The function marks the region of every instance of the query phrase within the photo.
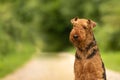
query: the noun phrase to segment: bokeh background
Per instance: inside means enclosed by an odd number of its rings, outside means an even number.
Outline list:
[[[32,56],[36,54],[35,52],[38,51],[41,53],[46,53],[46,51],[49,55],[52,54],[57,54],[61,52],[65,52],[72,53],[74,54],[75,50],[71,43],[69,41],[69,34],[72,27],[69,20],[77,16],[80,18],[84,18],[91,19],[96,22],[97,22],[97,26],[94,29],[94,33],[101,52],[101,54],[106,65],[109,69],[115,70],[120,72],[120,19],[120,0],[0,0],[0,77],[3,77],[18,68],[24,63],[29,60]]]

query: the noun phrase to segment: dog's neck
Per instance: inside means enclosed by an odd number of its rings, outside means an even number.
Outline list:
[[[81,59],[85,58],[89,58],[92,57],[99,51],[97,46],[96,41],[93,35],[93,38],[87,42],[84,42],[86,43],[81,46],[82,47],[77,47],[76,54],[76,58],[83,58]]]

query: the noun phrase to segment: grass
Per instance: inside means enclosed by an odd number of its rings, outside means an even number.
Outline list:
[[[107,68],[115,71],[120,72],[120,52],[107,52],[105,53],[104,51],[101,55],[103,59],[104,63]]]
[[[8,74],[12,72],[22,65],[23,64],[29,59],[31,58],[35,50],[35,49],[32,45],[26,44],[25,44],[20,47],[22,48],[20,48],[16,51],[14,52],[13,50],[13,53],[8,53],[10,54],[4,57],[0,58],[0,77],[3,77]]]

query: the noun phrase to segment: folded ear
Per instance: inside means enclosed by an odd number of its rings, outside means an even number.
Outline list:
[[[93,21],[89,19],[88,20],[88,26],[89,24],[91,28],[94,28],[96,25],[97,24]]]
[[[76,17],[72,19],[71,18],[71,22],[75,28],[75,25],[79,22],[77,20],[80,18]]]

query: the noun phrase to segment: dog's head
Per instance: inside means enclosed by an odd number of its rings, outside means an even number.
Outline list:
[[[73,26],[73,28],[70,33],[70,37],[69,37],[71,42],[75,45],[73,46],[79,47],[80,44],[81,46],[81,44],[86,42],[88,40],[93,38],[93,34],[92,29],[93,28],[97,25],[96,24],[94,21],[86,19],[73,18],[72,20],[71,18],[71,22]]]

